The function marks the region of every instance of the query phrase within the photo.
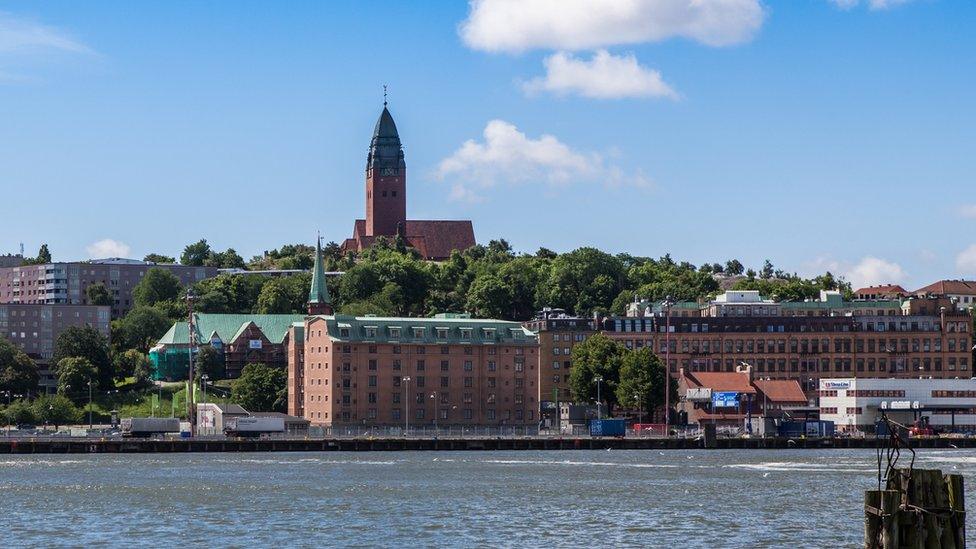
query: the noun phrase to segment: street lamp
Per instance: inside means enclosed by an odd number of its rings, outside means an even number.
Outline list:
[[[435,413],[433,421],[433,425],[435,428],[435,433],[437,428],[437,423],[439,412],[439,403],[437,399],[437,391],[434,391],[429,397],[434,401]]]
[[[601,385],[603,381],[602,376],[598,375],[592,379],[597,383],[597,395],[598,415],[598,419],[602,419],[601,390]]]
[[[638,424],[642,424],[642,406],[641,397],[640,393],[636,393],[634,396],[635,400],[636,401],[638,405],[639,417]]]
[[[203,398],[204,403],[208,402],[207,401],[206,393],[207,383],[209,379],[209,377],[207,374],[203,374],[201,377],[202,384]]]
[[[89,396],[88,403],[89,430],[92,430],[93,426],[92,415],[92,381],[90,378],[87,383]]]
[[[404,436],[407,436],[409,431],[409,405],[410,395],[408,387],[411,379],[408,375],[402,378],[405,386],[405,391],[407,396],[405,400],[405,418],[404,416],[405,423]]]
[[[664,370],[665,376],[664,382],[665,396],[665,436],[670,437],[670,393],[669,389],[670,385],[670,314],[673,303],[671,296],[667,296],[661,304],[665,309],[666,322],[665,343],[665,366]]]

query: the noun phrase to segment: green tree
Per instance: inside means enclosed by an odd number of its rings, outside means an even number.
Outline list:
[[[727,275],[735,276],[743,274],[744,270],[744,265],[736,259],[731,259],[726,262],[725,271]]]
[[[79,393],[86,389],[89,381],[98,384],[99,373],[96,368],[88,359],[81,357],[70,357],[64,358],[57,362],[55,369],[58,381],[57,385],[59,393],[64,394],[71,392]]]
[[[172,326],[172,322],[158,308],[145,306],[137,306],[120,319],[112,323],[112,342],[116,349],[134,349],[146,354],[167,331]]]
[[[40,246],[39,251],[35,259],[36,264],[44,264],[52,262],[52,256],[46,243],[45,243]]]
[[[282,369],[267,366],[259,363],[245,365],[241,377],[232,383],[232,400],[251,412],[286,411],[285,400],[283,396],[287,389],[287,373]]]
[[[549,305],[566,309],[580,315],[588,315],[595,310],[608,311],[614,299],[623,288],[624,274],[623,266],[619,259],[594,248],[580,248],[569,253],[561,255],[552,261],[551,268],[542,293],[544,299]]]
[[[769,259],[766,259],[760,273],[760,278],[765,279],[769,279],[773,278],[775,272],[774,267],[772,263]]]
[[[0,335],[0,392],[9,392],[15,395],[27,395],[37,390],[39,378],[36,365],[32,359],[20,349]]]
[[[160,264],[172,264],[176,263],[176,258],[156,253],[151,253],[146,255],[143,259],[145,261]]]
[[[572,354],[572,360],[573,366],[570,373],[570,388],[574,398],[578,402],[591,402],[597,399],[598,387],[595,377],[600,376],[604,380],[600,383],[599,396],[610,410],[617,401],[615,392],[620,379],[620,371],[624,354],[626,350],[622,345],[610,338],[601,334],[596,334],[588,338],[583,342],[573,347]]]
[[[151,370],[151,365],[147,356],[143,353],[136,349],[129,349],[121,353],[117,353],[113,359],[115,373],[119,378],[134,377],[138,385],[143,385],[148,381]]]
[[[49,424],[53,425],[57,429],[60,425],[73,424],[78,423],[81,419],[82,413],[69,398],[63,395],[60,394],[56,395],[45,395],[35,399],[32,406],[34,414],[38,423]]]
[[[232,248],[228,248],[225,252],[212,252],[208,258],[204,260],[204,265],[221,268],[245,268],[245,263],[242,257]]]
[[[104,284],[99,282],[89,285],[85,290],[87,301],[89,305],[106,306],[112,306],[114,301],[108,290]]]
[[[31,404],[25,399],[18,399],[5,408],[0,415],[5,425],[37,424],[37,419]]]
[[[210,246],[204,238],[199,241],[186,246],[181,256],[180,261],[181,265],[196,266],[203,266],[207,260],[211,257],[212,251]]]
[[[181,298],[182,287],[178,278],[167,269],[153,267],[148,270],[142,279],[132,290],[134,305],[139,306],[152,306],[160,302],[177,301]]]
[[[618,401],[621,405],[631,408],[638,408],[650,414],[655,408],[665,405],[664,382],[666,374],[664,362],[647,347],[638,349],[629,351],[624,354],[620,371],[620,380],[615,392]],[[677,383],[673,378],[669,378],[671,395],[676,401],[677,389]]]
[[[198,348],[198,352],[194,362],[195,366],[194,370],[197,381],[205,374],[207,375],[209,380],[217,380],[225,378],[225,364],[224,355],[218,351],[211,345],[203,345]]]
[[[198,312],[211,313],[250,313],[256,309],[256,304],[262,288],[267,279],[257,276],[222,274],[218,276],[203,280],[195,285],[193,291],[197,298],[193,309]]]
[[[482,318],[505,318],[512,305],[512,288],[499,277],[492,274],[487,275],[476,278],[469,288],[466,308],[476,316]]]
[[[65,358],[84,358],[94,367],[97,373],[96,381],[101,388],[111,388],[114,384],[114,373],[110,359],[107,339],[95,329],[89,326],[80,327],[72,326],[62,331],[56,340],[52,363],[58,365]]]

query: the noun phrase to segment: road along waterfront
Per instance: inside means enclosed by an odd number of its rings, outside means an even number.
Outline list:
[[[65,545],[159,543],[199,546],[258,545],[298,546],[327,545],[441,545],[566,546],[595,545],[687,546],[858,547],[863,533],[863,490],[877,486],[877,470],[874,450],[691,450],[657,451],[604,451],[382,452],[74,455],[0,455],[0,491],[11,545]],[[916,468],[937,468],[966,475],[967,501],[976,501],[976,450],[918,450]]]

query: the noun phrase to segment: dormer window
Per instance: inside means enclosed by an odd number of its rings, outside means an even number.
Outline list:
[[[462,340],[470,340],[472,331],[471,328],[461,328],[459,329],[460,333],[460,336]]]
[[[390,327],[389,330],[391,339],[399,339],[401,335],[401,331],[400,327]]]
[[[375,339],[376,337],[377,328],[374,326],[365,326],[364,329],[366,339]]]
[[[436,328],[436,333],[437,339],[444,340],[448,339],[448,328],[444,327],[440,327]]]
[[[415,327],[411,330],[413,330],[413,335],[414,339],[424,339],[425,335],[425,329],[422,327]]]
[[[484,328],[483,331],[483,337],[488,340],[494,340],[495,338],[496,330],[493,328]]]
[[[348,338],[350,333],[348,328],[341,328],[339,329],[340,337],[343,338]]]

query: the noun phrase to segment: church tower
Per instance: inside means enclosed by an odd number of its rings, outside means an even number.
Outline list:
[[[317,240],[309,297],[307,306],[309,315],[329,315],[333,314],[331,299],[329,294],[324,271],[324,265],[321,246],[321,239],[320,236]]]
[[[393,119],[384,100],[384,108],[375,126],[368,153],[366,169],[366,207],[365,236],[393,236],[406,227],[406,170],[402,145]]]

